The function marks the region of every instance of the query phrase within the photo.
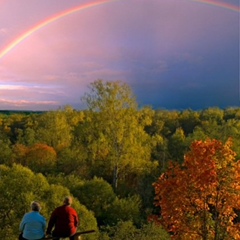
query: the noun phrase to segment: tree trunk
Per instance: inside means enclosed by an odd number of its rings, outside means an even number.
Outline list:
[[[116,190],[118,186],[118,164],[116,164],[114,168],[113,179],[113,188]]]

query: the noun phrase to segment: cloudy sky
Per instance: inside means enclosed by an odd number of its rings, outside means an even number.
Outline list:
[[[140,106],[151,106],[155,109],[163,108],[180,110],[190,108],[195,110],[218,106],[222,108],[240,106],[239,83],[239,0],[120,0],[116,1],[102,0],[0,0],[0,110],[53,110],[66,105],[70,105],[78,109],[82,108],[81,98],[88,89],[88,85],[95,80],[102,79],[108,81],[114,81],[119,80],[127,83],[132,89]]]

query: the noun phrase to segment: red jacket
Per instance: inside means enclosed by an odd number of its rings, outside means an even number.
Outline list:
[[[53,235],[53,236],[62,237],[68,237],[73,235],[76,233],[78,224],[79,224],[79,220],[77,212],[71,206],[67,205],[63,205],[63,206],[58,207],[52,212],[48,225],[46,234],[51,234],[52,229],[54,226]]]

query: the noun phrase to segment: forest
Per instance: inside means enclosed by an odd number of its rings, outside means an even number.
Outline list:
[[[97,232],[81,236],[83,240],[136,240],[165,240],[172,239],[217,240],[240,239],[240,160],[240,108],[234,107],[223,109],[215,107],[194,111],[190,109],[179,110],[154,109],[150,106],[139,107],[135,96],[129,86],[122,82],[111,82],[98,80],[90,84],[89,89],[81,99],[86,106],[85,110],[77,110],[67,105],[57,110],[42,112],[0,111],[0,120],[0,239],[16,240],[19,234],[19,225],[24,213],[30,211],[30,203],[35,200],[40,202],[42,206],[41,214],[48,220],[53,209],[61,204],[66,195],[74,196],[73,206],[79,214],[80,220],[79,231],[95,230]]]

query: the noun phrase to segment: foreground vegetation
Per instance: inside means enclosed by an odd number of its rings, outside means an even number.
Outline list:
[[[74,206],[79,213],[81,219],[80,230],[96,229],[96,234],[85,235],[83,239],[131,239],[160,239],[164,240],[172,238],[179,239],[239,239],[234,235],[229,234],[222,228],[219,211],[212,202],[213,198],[210,193],[218,194],[216,182],[219,175],[219,168],[226,176],[239,171],[234,164],[240,155],[240,108],[221,109],[211,108],[199,111],[186,110],[180,111],[154,110],[150,107],[139,108],[130,87],[120,82],[110,82],[96,81],[90,85],[90,90],[82,99],[87,106],[86,110],[76,111],[70,105],[56,111],[23,113],[1,113],[0,118],[0,204],[0,239],[17,239],[18,227],[23,214],[29,210],[30,201],[39,200],[43,206],[42,213],[48,220],[52,210],[61,203],[64,196],[70,194],[74,196]],[[228,179],[229,186],[236,185],[234,203],[231,214],[226,215],[230,223],[236,224],[232,231],[238,232],[239,191],[236,180]],[[210,146],[228,148],[229,161],[223,167],[221,161],[226,158],[222,151],[215,151],[219,155],[205,150]],[[192,181],[192,189],[187,188],[192,176],[197,174],[197,169],[202,169],[202,185]],[[215,182],[207,182],[207,167],[211,163],[215,168]],[[186,202],[190,196],[196,209],[190,211]],[[212,226],[218,226],[219,235],[208,234],[215,231]],[[196,230],[194,237],[182,233]],[[175,224],[176,216],[178,216],[181,226]],[[230,187],[226,187],[225,192],[234,191]],[[172,220],[165,218],[166,214],[173,216]],[[194,198],[188,193],[195,193]],[[209,153],[202,156],[203,151]],[[227,200],[223,196],[222,201]],[[210,160],[205,164],[206,159]]]

